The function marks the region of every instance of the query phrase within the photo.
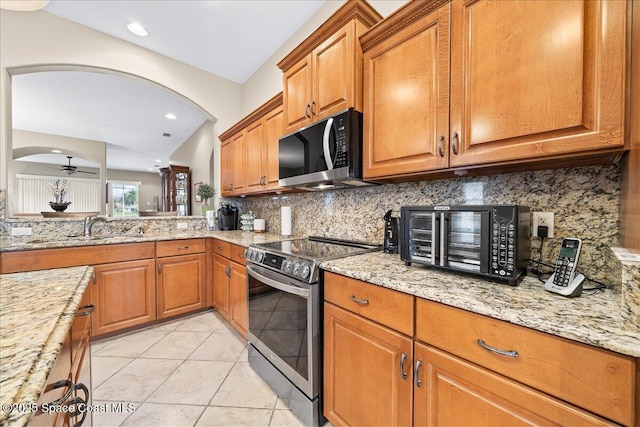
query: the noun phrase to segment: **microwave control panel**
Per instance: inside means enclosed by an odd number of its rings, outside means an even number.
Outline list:
[[[348,151],[347,144],[347,136],[348,130],[345,122],[346,114],[341,116],[337,117],[334,125],[336,133],[336,152],[335,157],[334,168],[338,168],[348,166],[347,151]]]
[[[501,276],[513,276],[516,266],[516,236],[515,211],[511,208],[494,207],[492,214],[492,229],[491,270],[493,274]]]

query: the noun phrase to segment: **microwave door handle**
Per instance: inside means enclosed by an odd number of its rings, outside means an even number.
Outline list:
[[[252,266],[247,266],[248,273],[255,278],[261,282],[267,285],[284,292],[301,296],[308,299],[310,295],[310,291],[308,289],[300,288],[296,286],[292,286],[270,278],[259,272]]]
[[[432,235],[432,239],[431,243],[432,247],[431,254],[431,265],[436,265],[437,259],[437,250],[439,239],[438,227],[439,223],[438,214],[433,212],[431,215],[432,227],[431,225]]]
[[[448,257],[448,244],[449,246],[448,237],[448,233],[449,213],[444,212],[441,213],[440,230],[440,266],[449,266]]]
[[[331,157],[330,148],[329,143],[330,145],[330,139],[331,131],[334,118],[329,118],[326,123],[323,135],[323,149],[325,161],[327,166],[327,170],[332,170],[334,167],[333,161]]]

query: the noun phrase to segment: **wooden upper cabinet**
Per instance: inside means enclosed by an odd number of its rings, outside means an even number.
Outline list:
[[[451,71],[451,167],[485,163],[536,158],[624,146],[623,134],[626,52],[625,45],[627,1],[604,1],[570,0],[549,2],[515,1],[508,4],[499,0],[480,0],[473,2],[453,1]]]
[[[347,2],[319,28],[278,64],[283,73],[284,119],[284,134],[289,133],[318,120],[350,107],[362,111],[362,52],[357,38],[382,19],[381,17],[367,2],[360,0],[352,0]]]
[[[449,48],[450,4],[425,15],[412,24],[400,30],[381,43],[376,45],[364,54],[364,146],[363,150],[364,178],[372,178],[406,174],[447,167],[449,155],[448,145],[449,123]]]
[[[221,144],[221,183],[223,190],[222,196],[233,196],[262,193],[279,189],[278,183],[279,173],[279,139],[283,134],[283,126],[282,93],[279,93],[239,122],[220,135]]]

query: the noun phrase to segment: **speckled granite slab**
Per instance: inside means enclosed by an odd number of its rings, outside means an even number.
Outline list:
[[[624,315],[620,294],[610,290],[594,295],[584,292],[582,297],[570,299],[544,291],[543,283],[534,278],[527,277],[518,286],[514,287],[469,276],[440,271],[420,266],[405,266],[398,255],[375,252],[356,256],[323,262],[320,266],[326,270],[427,299],[510,322],[519,325],[631,356],[640,357],[640,319],[630,319]]]
[[[25,403],[36,403],[46,384],[47,378],[60,352],[90,278],[92,269],[88,267],[76,267],[32,272],[0,275],[0,404]],[[32,413],[8,412],[2,410],[0,414],[0,425],[23,426],[29,421]]]

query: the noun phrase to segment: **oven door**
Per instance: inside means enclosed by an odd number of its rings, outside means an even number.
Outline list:
[[[318,332],[319,328],[319,286],[315,284],[307,284],[247,262],[247,278],[249,297],[248,304],[249,342],[299,389],[312,400],[319,394]]]

